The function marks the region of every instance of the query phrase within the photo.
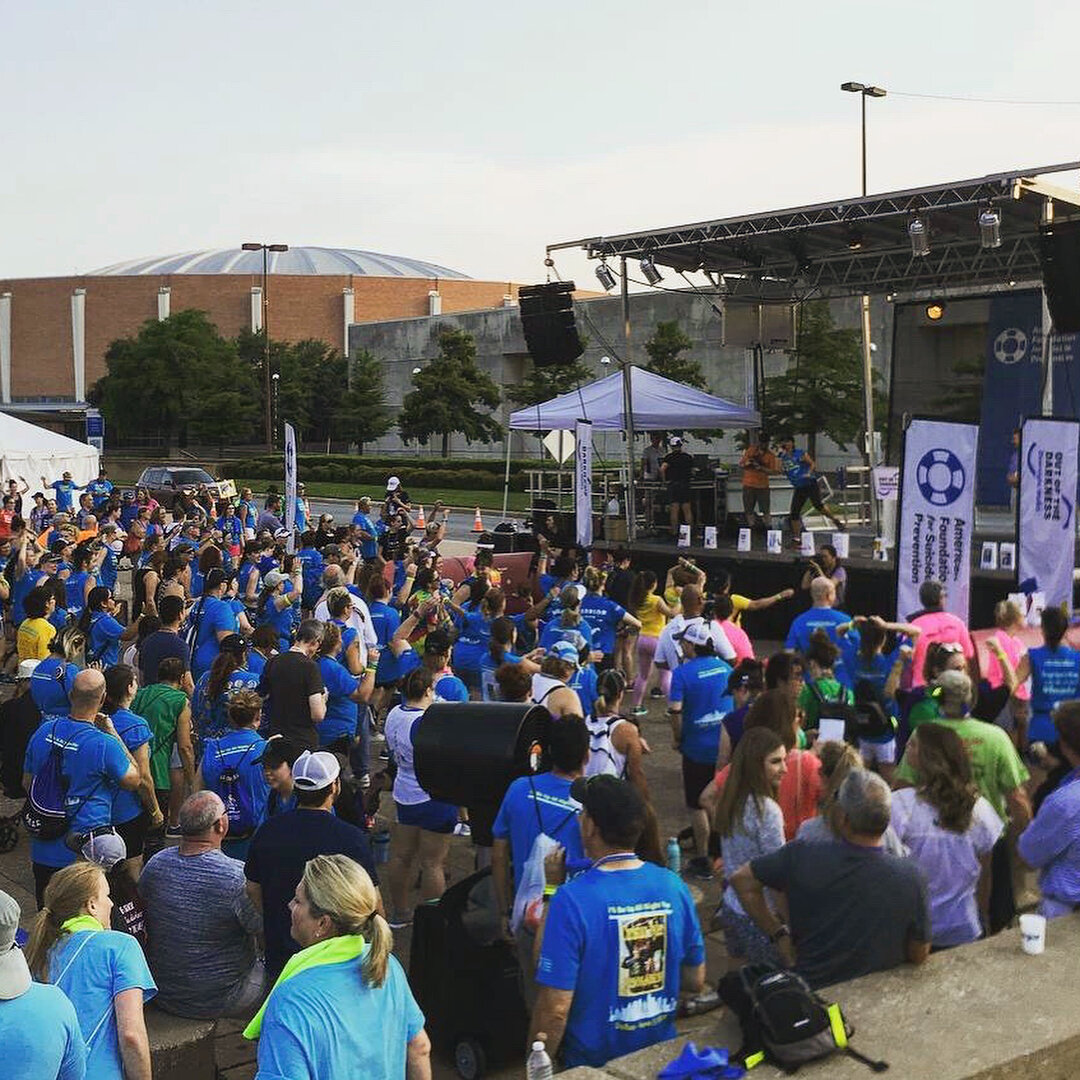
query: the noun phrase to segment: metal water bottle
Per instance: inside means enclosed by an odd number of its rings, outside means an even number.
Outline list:
[[[666,864],[668,869],[674,873],[679,874],[681,870],[681,850],[677,837],[671,837],[668,842],[666,852]]]

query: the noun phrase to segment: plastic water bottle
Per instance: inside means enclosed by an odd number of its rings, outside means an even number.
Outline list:
[[[674,873],[679,874],[681,871],[681,850],[677,837],[671,837],[668,842],[666,852],[666,864],[668,869]]]
[[[532,1049],[527,1061],[526,1072],[526,1080],[550,1080],[553,1076],[553,1069],[551,1060],[545,1049],[546,1034],[538,1032],[538,1038],[532,1045]]]

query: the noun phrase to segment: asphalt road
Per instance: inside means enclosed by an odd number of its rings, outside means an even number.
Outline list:
[[[312,513],[316,521],[321,514],[326,513],[332,514],[337,524],[346,524],[350,522],[355,510],[355,504],[350,500],[320,499],[309,499]],[[473,528],[475,511],[463,508],[459,508],[451,511],[446,537],[452,540],[468,541],[475,535]],[[496,512],[486,511],[483,518],[484,527],[490,530],[504,518]],[[509,513],[507,519],[521,521],[525,520],[525,515]],[[425,505],[425,512],[430,515],[431,507]]]

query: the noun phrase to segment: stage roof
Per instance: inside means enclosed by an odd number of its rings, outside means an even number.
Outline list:
[[[657,266],[685,273],[706,271],[721,292],[783,299],[1018,284],[1042,280],[1037,233],[1048,201],[1053,200],[1056,219],[1080,213],[1080,191],[1055,188],[1039,179],[1052,174],[1080,170],[1080,161],[1035,168],[1028,168],[945,184],[679,226],[552,244],[548,250],[583,247],[590,258],[636,260],[627,277],[640,277],[636,262],[649,255]],[[981,248],[977,216],[991,202],[1001,213],[1001,247]],[[929,230],[929,255],[913,257],[907,226],[918,215]]]

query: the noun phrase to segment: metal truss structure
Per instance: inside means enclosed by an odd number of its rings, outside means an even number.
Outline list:
[[[1047,208],[1056,200],[1074,213],[1080,205],[1080,193],[1052,187],[1037,177],[1080,169],[1080,161],[992,175],[977,179],[701,223],[553,244],[548,251],[582,247],[590,258],[638,260],[646,258],[680,273],[705,272],[720,293],[796,300],[809,296],[834,297],[864,294],[1020,285],[1042,281],[1038,236],[1040,226],[1053,212]],[[978,214],[991,205],[1001,212],[1000,247],[981,247]],[[928,229],[930,254],[914,256],[907,228],[917,217]]]

